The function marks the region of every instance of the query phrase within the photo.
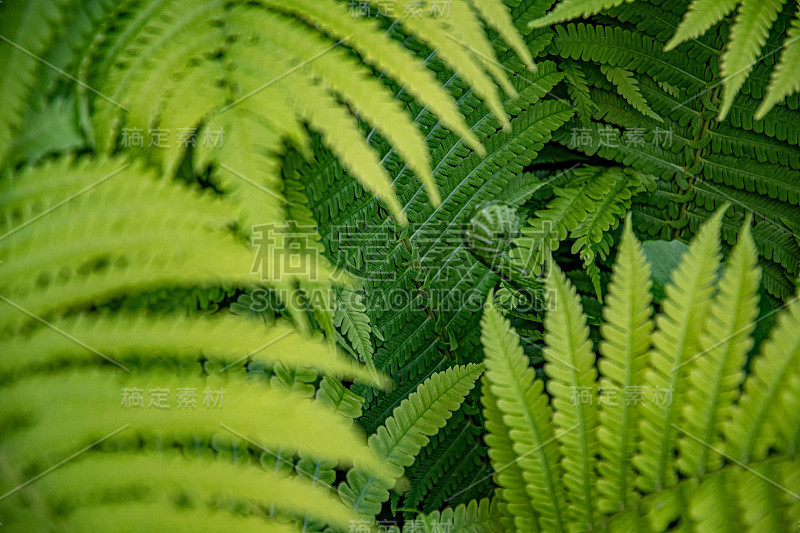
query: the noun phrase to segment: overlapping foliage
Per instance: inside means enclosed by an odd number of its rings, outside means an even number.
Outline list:
[[[798,522],[796,418],[792,414],[800,398],[794,384],[798,377],[798,301],[779,313],[778,323],[745,378],[744,365],[755,323],[759,270],[748,220],[717,282],[721,212],[704,225],[672,277],[664,303],[654,320],[651,302],[649,265],[628,221],[619,249],[606,304],[597,364],[576,290],[556,268],[547,279],[552,298],[546,321],[545,382],[534,373],[510,324],[489,301],[482,322],[486,371],[482,398],[488,433],[486,437],[499,488],[497,506],[506,531],[708,531],[761,530],[788,530]],[[659,401],[658,390],[670,390],[670,399]]]
[[[110,518],[122,529],[365,530],[376,526],[407,531],[708,530],[778,530],[797,521],[795,366],[796,304],[782,314],[770,340],[764,340],[777,308],[794,295],[800,267],[800,110],[796,2],[637,1],[632,3],[534,0],[257,0],[4,1],[0,7],[0,213],[0,454],[2,523],[31,530],[101,530]],[[670,390],[671,402],[644,406],[596,404],[603,390]],[[651,241],[643,247],[666,255],[651,275],[634,233]]]

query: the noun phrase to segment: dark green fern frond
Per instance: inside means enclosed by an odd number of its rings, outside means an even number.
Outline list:
[[[373,466],[358,464],[347,474],[347,483],[339,486],[340,496],[353,512],[368,516],[378,515],[382,503],[389,499],[389,491],[403,474],[404,469],[412,464],[417,453],[428,442],[428,438],[444,426],[447,420],[459,406],[484,369],[479,365],[467,365],[460,367],[455,367],[434,375],[419,387],[394,410],[391,417],[369,438],[369,446],[374,456],[390,473],[389,479],[376,474]]]
[[[776,39],[785,36],[781,45],[782,52],[778,60],[771,59],[767,64],[776,64],[766,91],[766,95],[754,116],[756,120],[762,119],[775,105],[800,89],[800,73],[796,70],[800,53],[800,32],[800,11],[794,14],[794,3],[783,0],[760,1],[756,0],[693,0],[671,39],[664,46],[663,51],[668,52],[685,42],[707,32],[711,27],[724,20],[738,6],[735,19],[730,26],[730,34],[719,64],[718,83],[723,86],[722,101],[718,111],[719,120],[726,118],[737,96],[756,65],[780,51],[776,49],[761,57],[771,31]],[[574,0],[561,0],[550,13],[530,24],[536,28],[581,17],[585,18],[621,5],[622,0],[594,0],[590,2]],[[779,15],[786,6],[794,16],[788,29],[776,24]],[[674,55],[670,55],[674,63],[680,60]],[[626,11],[618,8],[617,15]]]
[[[592,279],[596,293],[600,296],[599,272],[594,266],[596,257],[606,258],[610,250],[609,230],[616,228],[626,209],[630,208],[632,196],[643,191],[643,178],[640,174],[621,168],[584,167],[564,173],[564,186],[553,185],[554,196],[545,209],[536,211],[535,216],[529,220],[529,225],[521,229],[522,236],[515,240],[516,249],[511,253],[522,268],[537,275],[542,274],[551,256],[568,237],[575,240],[571,251],[579,255]]]
[[[371,336],[372,330],[369,323],[369,317],[365,314],[366,308],[363,303],[362,296],[356,291],[336,289],[337,296],[336,300],[337,306],[333,316],[333,324],[341,330],[355,350],[360,361],[366,364],[368,368],[374,371],[373,355],[374,351]]]

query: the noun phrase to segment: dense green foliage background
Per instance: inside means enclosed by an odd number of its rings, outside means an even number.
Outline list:
[[[800,10],[794,0],[543,1],[539,0],[6,0],[0,4],[0,503],[0,527],[15,531],[107,530],[430,531],[789,531],[800,523],[799,413],[800,309],[795,299],[800,259]],[[601,402],[610,387],[619,403]]]

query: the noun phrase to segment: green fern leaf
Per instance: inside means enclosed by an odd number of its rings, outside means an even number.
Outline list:
[[[0,8],[0,85],[0,94],[4,95],[4,103],[0,112],[0,168],[4,165],[12,147],[15,134],[22,122],[29,93],[36,80],[35,72],[43,53],[53,38],[55,29],[61,22],[67,0],[34,0],[32,1],[7,1]]]
[[[469,146],[480,153],[485,153],[485,150],[474,134],[466,126],[453,101],[436,81],[430,71],[421,67],[415,58],[404,49],[398,49],[384,32],[376,31],[377,26],[375,22],[351,16],[332,0],[299,0],[295,2],[287,3],[280,0],[259,0],[263,4],[280,11],[290,13],[316,25],[329,32],[335,39],[346,39],[358,49],[366,60],[394,78],[403,81],[406,90],[434,112],[448,128],[464,139]]]
[[[674,35],[664,47],[664,51],[670,51],[678,45],[688,40],[696,38],[704,33],[715,24],[730,14],[739,3],[739,0],[693,0]]]
[[[687,374],[685,362],[698,351],[699,341],[711,302],[711,298],[719,259],[719,230],[723,214],[722,209],[703,228],[682,259],[680,266],[673,272],[672,282],[666,289],[666,298],[662,305],[664,310],[657,322],[657,330],[653,337],[653,352],[650,365],[645,375],[645,383],[651,393],[671,394],[671,401],[651,401],[643,404],[641,425],[642,445],[640,452],[633,460],[640,472],[639,485],[645,491],[657,490],[674,485],[677,480],[672,458],[677,438],[673,426],[679,419],[686,391],[681,378]]]
[[[522,469],[518,463],[518,457],[503,418],[503,413],[497,408],[497,398],[492,392],[491,383],[486,375],[482,379],[482,392],[481,401],[483,405],[484,424],[486,432],[485,439],[488,449],[488,455],[495,473],[494,481],[497,486],[496,493],[500,501],[499,506],[502,513],[501,519],[505,530],[515,530],[536,532],[540,531],[533,501],[526,490],[527,482]]]
[[[371,335],[372,331],[369,321],[369,317],[365,314],[366,308],[359,293],[348,290],[337,290],[337,304],[333,319],[334,325],[341,330],[343,335],[345,335],[357,353],[360,361],[366,364],[368,369],[375,371],[373,356],[374,350]]]
[[[429,531],[446,530],[452,533],[492,533],[496,531],[497,512],[496,507],[496,500],[483,499],[479,501],[473,500],[466,504],[461,504],[454,508],[449,507],[441,511],[436,511],[426,515],[421,515],[405,523],[403,527],[403,533],[413,533],[417,531]]]
[[[116,362],[118,366],[133,366],[138,363],[152,363],[157,361],[205,358],[205,368],[210,372],[239,368],[252,361],[269,365],[282,364],[292,368],[311,367],[331,374],[358,377],[374,384],[375,374],[336,353],[320,342],[321,338],[305,338],[285,321],[275,322],[265,334],[264,330],[236,317],[188,318],[172,315],[165,317],[144,318],[132,313],[120,313],[113,317],[91,318],[86,315],[49,321],[53,328],[41,328],[25,337],[13,337],[0,341],[0,345],[8,354],[18,354],[0,361],[0,375],[24,375],[64,363],[84,364],[103,360]],[[74,341],[58,332],[67,331],[91,349],[76,350]]]
[[[683,411],[683,421],[680,425],[689,433],[704,443],[710,443],[713,448],[720,446],[721,428],[730,415],[731,406],[737,395],[743,377],[741,373],[747,354],[752,346],[751,334],[755,328],[754,321],[758,313],[758,288],[760,277],[755,246],[750,233],[750,221],[748,218],[733,250],[719,285],[719,291],[711,307],[706,331],[701,338],[702,351],[687,361],[690,387]],[[710,448],[696,439],[684,436],[679,443],[679,460],[678,465],[682,472],[701,475],[720,466],[722,457],[714,457]]]
[[[641,113],[658,121],[663,122],[662,118],[650,108],[640,91],[636,79],[631,72],[622,68],[605,65],[601,65],[600,69],[610,82],[612,82],[620,93],[631,106]]]
[[[575,240],[572,249],[572,253],[578,253],[584,263],[584,267],[591,278],[598,299],[602,299],[599,275],[599,271],[594,264],[597,255],[604,259],[610,254],[611,239],[609,231],[617,227],[621,218],[631,206],[631,199],[634,195],[642,190],[642,178],[637,174],[625,169],[610,168],[600,171],[593,179],[597,181],[606,180],[610,183],[609,189],[596,203],[586,216],[569,235]]]
[[[546,209],[537,211],[536,217],[529,220],[529,224],[522,228],[520,237],[515,240],[516,249],[512,250],[512,258],[516,259],[528,271],[538,275],[542,273],[545,263],[550,259],[551,255],[567,237],[594,209],[596,203],[602,200],[612,187],[609,179],[590,179],[598,173],[598,169],[586,168],[573,171],[579,186],[558,188],[554,190],[556,197],[547,205]]]
[[[261,532],[266,528],[275,533],[291,533],[296,531],[295,526],[260,518],[253,514],[247,515],[230,513],[225,514],[200,508],[178,509],[164,503],[129,503],[119,504],[107,503],[79,510],[70,522],[75,527],[87,532],[100,533],[108,530],[108,516],[115,516],[115,529],[132,532],[140,530],[155,531],[161,528],[174,531],[185,527],[194,531],[209,530],[223,530],[233,527],[238,531],[249,533]]]
[[[721,59],[720,68],[724,88],[719,116],[720,121],[726,117],[733,103],[734,99],[753,67],[760,54],[770,30],[785,0],[742,0],[735,22],[731,29],[730,40]]]
[[[792,410],[797,403],[797,396],[795,391],[797,362],[800,352],[800,306],[795,298],[787,307],[786,312],[782,313],[768,341],[763,344],[761,353],[752,361],[752,369],[744,383],[742,396],[724,427],[727,445],[726,452],[739,461],[747,462],[763,458],[771,446],[777,446],[781,449],[793,449],[796,439],[794,434],[796,415]]]
[[[800,77],[796,70],[796,65],[800,64],[800,6],[791,23],[791,27],[787,31],[780,58],[773,73],[766,95],[754,116],[754,120],[761,120],[773,107],[777,103],[783,100],[790,94],[800,92]]]
[[[595,361],[586,321],[576,291],[556,266],[548,275],[549,307],[545,320],[545,348],[542,353],[545,360],[545,370],[551,378],[547,384],[548,391],[553,398],[552,405],[558,415],[553,418],[558,432],[556,437],[567,460],[562,463],[565,472],[564,484],[570,503],[568,510],[576,529],[594,529],[597,520],[596,501],[597,497],[595,467],[599,448],[597,440],[598,410],[594,400],[597,394]],[[584,395],[588,393],[589,401],[583,401]]]
[[[552,11],[543,17],[529,23],[532,28],[539,28],[580,17],[585,18],[602,11],[607,10],[622,4],[624,0],[561,0]]]
[[[500,0],[470,0],[478,10],[489,25],[493,27],[513,49],[524,63],[528,69],[535,72],[536,68],[527,45],[519,34],[504,3]]]
[[[483,366],[471,364],[452,368],[434,375],[421,385],[395,408],[391,416],[368,440],[370,448],[375,457],[389,473],[389,478],[376,474],[373,466],[358,464],[348,472],[346,484],[339,485],[341,499],[356,513],[369,516],[377,515],[383,502],[389,500],[389,491],[403,474],[404,468],[410,466],[419,450],[428,442],[430,436],[437,432],[460,405],[483,371]]]
[[[627,507],[635,502],[635,474],[630,458],[634,455],[637,438],[637,427],[640,416],[637,402],[629,400],[628,394],[643,383],[653,327],[651,316],[651,285],[650,271],[641,245],[634,236],[629,215],[616,257],[617,258],[603,313],[605,324],[600,328],[604,341],[598,346],[603,358],[599,363],[601,396],[606,391],[615,398],[615,402],[607,401],[601,405],[598,433],[601,460],[598,465],[600,477],[597,484],[599,496],[598,509],[607,514]]]
[[[582,124],[587,125],[591,122],[592,112],[597,107],[591,97],[585,74],[579,62],[568,61],[561,65],[561,67],[565,74],[565,78],[568,82],[568,88],[571,99],[578,109],[578,114],[581,120]]]
[[[656,400],[624,398],[626,406],[644,403],[642,409],[601,407],[597,490],[600,496],[598,527],[608,531],[736,531],[743,523],[751,530],[780,531],[791,528],[798,516],[797,495],[800,467],[795,451],[800,443],[800,373],[797,369],[800,350],[800,304],[793,300],[780,317],[771,339],[754,360],[740,399],[736,394],[754,326],[755,289],[758,283],[754,242],[749,236],[749,219],[733,252],[714,298],[719,249],[718,237],[724,212],[720,210],[705,224],[689,247],[662,304],[653,349],[649,349],[650,281],[643,253],[634,239],[629,218],[619,252],[605,314],[608,322],[602,326],[600,369],[604,383],[637,382],[633,367],[638,366],[639,383],[657,383],[652,374],[682,359],[695,367],[690,374],[678,367],[671,373],[677,392],[671,403],[678,403],[683,411],[670,413]],[[522,476],[506,474],[501,467],[495,474],[500,485],[497,522],[505,530],[531,531],[510,524],[514,511],[527,511],[519,490],[526,490],[542,525],[542,511],[553,506],[570,518],[566,528],[578,531],[588,530],[584,516],[573,514],[580,497],[566,501],[546,492],[544,479],[525,473],[527,455],[541,450],[518,447],[526,433],[524,423],[514,424],[512,414],[523,403],[517,399],[536,378],[514,381],[514,370],[528,367],[517,338],[489,301],[484,311],[483,332],[487,369],[483,400],[491,438],[503,446],[516,441],[512,451],[523,454],[510,466],[524,471]],[[557,425],[560,417],[576,408],[559,401],[554,386],[555,410],[550,410],[545,397],[528,398],[531,410],[525,421]],[[664,481],[653,489],[648,481],[652,467],[647,458],[653,442],[666,449]],[[673,420],[658,439],[648,434],[656,409]],[[544,370],[558,386],[571,378],[564,366],[547,362]],[[633,473],[627,460],[618,471],[619,460],[637,447],[642,451],[632,460],[641,475],[638,488],[632,484]],[[568,444],[561,443],[565,471],[571,463],[586,464],[586,453],[566,451]],[[549,312],[569,316],[581,315],[575,295],[572,302]],[[705,367],[686,357],[705,345],[710,362]],[[563,477],[567,487],[593,475],[593,469],[582,469],[575,475]],[[498,387],[498,373],[503,369],[510,376],[508,388]],[[643,414],[640,431],[624,431],[624,423],[630,425]],[[684,444],[690,438],[709,451],[702,454]],[[507,423],[509,439],[497,440],[497,429]],[[679,453],[682,479],[675,474],[675,451]],[[564,328],[556,328],[559,340],[587,335],[565,335]],[[706,461],[713,452],[727,461]],[[696,389],[718,381],[708,393]],[[524,482],[508,490],[516,478],[523,477]],[[588,347],[589,371],[593,371],[591,351]],[[725,338],[738,325],[744,330]],[[686,350],[688,337],[693,337],[691,350]],[[491,328],[493,319],[499,321],[498,328]],[[712,436],[696,435],[706,429]],[[649,358],[649,370],[641,376]],[[551,276],[564,277],[555,269]],[[558,530],[547,525],[540,530]],[[729,351],[732,361],[723,360]]]
[[[283,513],[294,516],[308,514],[319,523],[332,525],[345,530],[353,517],[334,493],[324,486],[307,484],[300,478],[215,460],[207,456],[192,458],[182,457],[173,452],[147,454],[124,452],[109,454],[69,463],[37,484],[37,493],[53,505],[91,508],[97,500],[110,493],[132,493],[144,485],[142,481],[146,479],[150,498],[167,504],[169,494],[182,491],[190,498],[202,501],[210,500],[215,493],[226,492],[227,497],[242,501],[268,502]],[[97,476],[97,471],[114,472],[114,476]],[[169,508],[165,507],[162,512],[168,514]],[[84,489],[77,492],[75,486]],[[128,500],[129,505],[137,502]],[[208,529],[207,525],[199,529]]]
[[[536,378],[519,344],[519,340],[508,322],[494,307],[489,299],[485,307],[481,325],[487,379],[491,393],[498,399],[495,405],[503,417],[489,414],[491,419],[502,423],[486,442],[492,447],[494,442],[498,443],[496,459],[504,459],[510,447],[516,456],[514,462],[520,470],[526,485],[518,486],[519,476],[505,476],[504,492],[525,490],[537,515],[540,531],[566,531],[567,518],[565,514],[566,505],[557,438],[552,420],[552,412],[542,381]],[[514,520],[520,531],[530,530],[530,514],[525,510],[510,506],[508,512],[515,513]]]

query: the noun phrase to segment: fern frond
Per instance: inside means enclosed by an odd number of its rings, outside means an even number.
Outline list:
[[[464,139],[469,146],[480,153],[485,150],[475,136],[467,127],[454,102],[445,92],[429,70],[422,67],[406,49],[397,47],[385,33],[377,30],[379,26],[373,21],[351,16],[333,0],[301,0],[289,3],[278,0],[259,0],[262,4],[282,12],[290,13],[319,27],[328,32],[336,39],[345,39],[358,49],[362,57],[381,71],[404,83],[404,89],[433,111],[449,129]]]
[[[696,38],[704,33],[715,24],[730,14],[739,3],[739,0],[693,0],[681,22],[674,34],[664,47],[664,51],[670,51],[678,45],[688,40]]]
[[[334,325],[341,330],[356,351],[361,362],[365,363],[370,371],[375,371],[373,359],[374,350],[371,335],[372,331],[369,321],[369,317],[365,314],[366,308],[359,293],[351,290],[342,289],[337,291],[336,301],[337,305],[333,318]]]
[[[719,115],[720,122],[726,117],[735,97],[752,69],[765,43],[770,30],[785,0],[742,0],[739,9],[735,22],[731,29],[730,39],[722,56],[720,64],[720,74],[723,80],[723,92]]]
[[[772,109],[774,105],[785,99],[789,94],[800,92],[800,77],[796,70],[796,65],[800,64],[800,6],[792,21],[785,38],[779,62],[775,66],[766,95],[754,116],[754,120],[761,120]]]
[[[601,409],[598,492],[601,498],[610,493],[614,500],[601,499],[598,527],[608,531],[734,531],[743,523],[753,530],[782,530],[792,527],[800,511],[797,489],[800,473],[796,451],[800,441],[800,373],[797,369],[800,347],[800,305],[795,299],[782,314],[770,340],[753,363],[741,397],[735,398],[754,326],[758,270],[749,217],[719,284],[717,278],[720,228],[724,212],[720,210],[701,228],[674,274],[657,323],[653,349],[649,349],[650,281],[644,256],[634,239],[629,219],[618,256],[601,333],[606,338],[599,346],[605,357],[598,363],[604,382],[631,383],[633,365],[639,367],[640,378],[648,356],[652,360],[641,384],[669,382],[653,378],[666,374],[676,392],[669,401],[640,399],[643,409]],[[487,369],[483,399],[490,438],[517,453],[529,451],[518,443],[527,433],[524,424],[512,424],[512,409],[519,408],[527,383],[539,383],[533,376],[514,382],[514,370],[527,367],[518,339],[488,301],[482,318]],[[525,455],[510,466],[522,470],[522,477],[497,470],[498,523],[505,530],[521,530],[509,520],[514,511],[527,511],[526,503],[535,508],[541,522],[542,501],[550,505],[557,500],[549,495],[537,497],[547,485],[525,471]],[[529,422],[542,418],[542,424],[559,424],[559,418],[574,408],[560,403],[554,386],[555,412],[539,397],[529,398]],[[548,314],[580,316],[579,303],[573,293],[572,305],[564,305],[565,281],[555,268],[549,285],[557,289],[556,277],[561,278],[561,306]],[[652,483],[653,463],[647,460],[655,444],[665,449],[661,479]],[[627,456],[633,446],[641,449],[632,462],[640,472],[639,487],[632,486],[633,470],[613,459]],[[548,362],[545,368],[551,386],[570,378],[564,367]],[[567,471],[571,462],[586,462],[586,453],[564,452],[562,463]],[[593,469],[583,469],[576,475],[564,476],[565,486],[590,476]],[[691,438],[708,452],[688,454],[684,439]],[[648,434],[658,420],[672,420],[657,437]],[[571,518],[567,528],[589,530],[583,517]],[[639,430],[626,433],[623,425],[643,414]],[[510,388],[498,387],[498,369],[510,374]],[[508,440],[496,440],[495,429],[506,424],[510,429]],[[576,500],[562,501],[556,509],[572,514]],[[712,360],[702,367],[686,356],[707,356]],[[520,477],[525,481],[510,491],[505,485]],[[677,451],[682,479],[677,479],[675,456]],[[677,403],[682,411],[669,413],[668,406]],[[559,339],[587,336],[564,334],[561,327]],[[518,496],[523,488],[529,492],[528,502]],[[681,368],[690,364],[695,368],[690,374]],[[726,461],[709,461],[712,453]],[[712,382],[710,392],[697,391]],[[607,454],[609,441],[616,453]],[[694,409],[695,405],[708,406],[705,410]],[[704,346],[708,354],[696,352]],[[507,365],[496,365],[498,358]]]
[[[354,394],[338,381],[328,376],[324,376],[316,392],[316,402],[332,410],[346,419],[354,419],[361,415],[361,408],[363,399]],[[329,487],[333,485],[336,479],[336,463],[300,454],[300,458],[295,467],[298,475],[313,486],[320,485]],[[322,525],[314,512],[305,512],[302,518],[302,531],[319,529]]]
[[[173,531],[185,527],[195,531],[204,530],[223,530],[233,527],[238,531],[249,533],[261,532],[266,528],[275,533],[291,533],[296,531],[295,526],[264,519],[254,514],[250,515],[216,512],[200,508],[180,508],[164,503],[126,503],[122,504],[106,503],[78,510],[69,522],[83,531],[100,533],[107,531],[109,516],[114,516],[116,530],[131,533],[142,530],[154,531],[162,528]]]
[[[131,111],[125,118],[114,108],[99,100],[94,127],[106,149],[112,149],[120,128],[195,128],[211,122],[230,126],[231,140],[254,161],[242,176],[273,193],[272,209],[265,218],[281,223],[281,194],[279,176],[281,141],[288,139],[307,149],[302,120],[321,132],[326,143],[340,156],[345,166],[375,194],[385,201],[401,224],[406,220],[392,185],[344,102],[362,119],[378,128],[424,185],[434,206],[439,204],[438,190],[432,179],[428,151],[421,134],[386,86],[343,46],[350,46],[371,64],[387,72],[411,94],[442,117],[444,124],[462,135],[467,143],[480,152],[482,148],[456,111],[451,99],[417,60],[377,29],[377,25],[348,15],[346,3],[331,1],[289,3],[265,0],[259,3],[225,7],[223,2],[165,2],[148,10],[137,6],[113,45],[101,47],[90,77],[102,81],[103,91],[128,104]],[[462,23],[450,28],[433,16],[405,17],[401,22],[460,72],[495,113],[508,126],[497,92],[488,75],[492,74],[510,93],[515,93],[475,15],[481,10],[521,54],[528,65],[533,63],[501,2],[485,0],[474,10],[462,0],[452,7]],[[213,96],[203,95],[181,110],[174,110],[177,95],[184,95],[205,76],[218,82],[212,87]],[[209,160],[236,170],[238,159],[231,154],[238,149],[228,148]],[[165,151],[164,165],[173,172],[184,150],[174,148],[173,141]],[[394,12],[398,21],[404,8],[401,2],[372,1],[373,7]],[[192,49],[193,38],[181,39],[186,36],[205,35],[203,47]],[[225,81],[227,70],[237,70],[237,85]],[[271,61],[258,63],[252,59],[268,53]],[[238,116],[236,123],[218,117],[227,113]],[[267,150],[251,150],[251,146],[267,146]],[[254,105],[270,94],[264,106]]]
[[[660,48],[660,43],[646,34],[631,31],[622,27],[614,27],[596,24],[570,23],[555,28],[556,34],[553,41],[554,52],[563,58],[580,59],[622,68],[648,75],[659,82],[663,82],[693,90],[701,88],[707,84],[704,69],[694,62],[675,66]]]
[[[0,168],[4,165],[12,147],[15,134],[22,122],[29,93],[36,80],[35,74],[41,55],[49,45],[54,36],[54,30],[60,23],[68,0],[35,0],[7,2],[0,8],[0,83],[0,91],[4,96],[4,104],[0,113]]]
[[[578,109],[578,114],[583,125],[587,125],[591,122],[592,112],[597,107],[591,97],[585,74],[579,62],[571,61],[566,61],[561,66],[568,84],[568,88],[571,99]]]
[[[597,483],[599,510],[605,513],[615,512],[634,503],[635,493],[635,473],[630,458],[635,454],[640,415],[637,403],[627,396],[634,388],[642,386],[653,329],[651,303],[651,285],[650,270],[641,245],[634,236],[630,215],[628,217],[619,247],[603,313],[605,322],[601,329],[603,339],[598,348],[603,357],[598,364],[601,394],[606,390],[614,393],[615,401],[601,404],[597,437],[600,444],[599,479]]]
[[[192,500],[210,503],[216,497],[223,496],[230,501],[254,504],[269,504],[289,516],[308,515],[319,523],[331,525],[339,529],[346,529],[353,516],[332,491],[326,486],[312,486],[296,476],[287,476],[245,465],[236,465],[226,461],[212,460],[207,456],[193,458],[181,457],[173,452],[151,453],[124,452],[91,454],[84,459],[66,464],[36,485],[37,493],[54,506],[74,509],[79,515],[81,508],[90,508],[107,493],[134,494],[143,489],[147,489],[145,500],[167,500],[170,494],[181,492]],[[130,496],[121,496],[115,503],[135,504],[136,500]],[[97,476],[98,471],[115,473],[109,476]]]
[[[512,48],[518,56],[525,64],[528,69],[535,72],[536,68],[527,45],[517,30],[507,9],[502,0],[471,0],[472,4],[476,7],[488,24],[494,28],[500,35]]]
[[[442,23],[447,18],[438,19],[431,17],[408,17],[403,20],[403,24],[409,32],[414,34],[438,53],[446,63],[458,67],[459,73],[481,99],[485,101],[487,106],[506,128],[509,128],[508,118],[500,103],[498,92],[486,74],[484,69],[493,70],[498,75],[501,70],[497,70],[497,58],[489,46],[484,32],[478,32],[479,26],[466,8],[464,0],[457,0],[450,4],[451,15],[462,13],[461,19],[462,27],[448,27]],[[379,10],[390,9],[398,15],[403,12],[404,4],[401,0],[369,0],[371,6]]]
[[[709,474],[706,479],[702,480],[696,490],[692,499],[689,503],[689,515],[698,528],[707,528],[711,530],[726,531],[734,531],[740,528],[738,503],[735,490],[731,490],[735,487],[735,472],[727,471]],[[726,512],[720,512],[723,508]]]
[[[262,10],[250,10],[242,14],[256,27],[269,27],[278,34],[289,38],[270,39],[270,50],[273,54],[279,46],[296,64],[308,64],[312,75],[326,88],[336,94],[356,112],[358,116],[375,127],[393,146],[417,177],[425,184],[426,190],[434,206],[440,203],[439,194],[431,175],[428,150],[421,134],[401,105],[379,80],[373,78],[370,71],[343,50],[336,48],[330,49],[329,43],[325,39],[305,30],[303,26]],[[369,175],[364,175],[359,171],[356,175],[368,180]],[[327,125],[315,124],[321,128],[327,129]],[[230,23],[240,25],[235,18]]]
[[[380,510],[380,504],[389,499],[389,491],[403,474],[404,468],[411,465],[417,453],[429,440],[429,436],[437,432],[460,405],[483,371],[483,366],[471,364],[452,368],[434,375],[427,380],[395,408],[391,416],[368,440],[369,446],[375,458],[389,474],[389,478],[376,475],[374,467],[358,464],[348,472],[346,484],[339,485],[339,493],[343,501],[356,513],[369,516],[377,515]]]
[[[502,489],[516,491],[525,490],[537,515],[540,529],[548,531],[567,531],[566,504],[557,438],[552,418],[552,412],[542,381],[537,378],[519,344],[519,340],[508,322],[494,307],[489,299],[485,307],[481,324],[487,379],[490,391],[497,398],[497,402],[483,402],[495,406],[503,418],[490,414],[490,419],[497,421],[498,428],[486,438],[492,457],[493,442],[497,443],[497,451],[493,461],[504,460],[510,448],[516,456],[515,462],[526,485],[518,486],[519,476],[512,475],[497,480],[509,484]],[[514,520],[520,531],[530,530],[530,514],[509,506],[509,513],[519,513]]]
[[[724,211],[720,210],[702,229],[683,257],[680,266],[673,272],[671,285],[667,286],[662,315],[657,319],[657,329],[653,337],[653,350],[650,363],[645,375],[645,382],[650,392],[657,393],[661,391],[672,396],[670,401],[652,401],[643,405],[640,429],[642,444],[639,454],[633,459],[641,474],[638,481],[640,488],[649,492],[674,485],[677,480],[673,459],[677,436],[673,426],[679,419],[686,392],[686,386],[681,378],[687,374],[685,363],[698,351],[700,338],[710,305],[720,254],[719,238],[720,226]]]
[[[2,389],[3,406],[2,417],[10,421],[24,413],[26,418],[24,426],[9,427],[4,433],[4,451],[9,461],[19,468],[28,469],[47,462],[47,457],[67,457],[75,443],[90,442],[123,425],[121,417],[129,424],[130,434],[157,435],[174,435],[175,442],[191,442],[195,434],[207,439],[226,432],[222,423],[266,448],[277,447],[336,462],[357,460],[380,478],[386,475],[350,424],[339,416],[331,416],[331,410],[310,401],[300,403],[297,397],[275,388],[265,388],[262,384],[242,379],[242,372],[225,372],[203,379],[194,376],[155,371],[144,374],[131,374],[127,380],[111,371],[83,369],[24,378]],[[178,388],[199,391],[224,389],[224,395],[218,408],[175,409],[136,407],[128,408],[120,401],[125,390],[151,391],[158,388],[176,392]],[[75,413],[90,412],[97,414],[91,417],[75,417]],[[261,422],[266,419],[271,421],[268,427]]]
[[[14,173],[2,186],[3,237],[0,241],[4,294],[22,308],[36,315],[118,297],[126,290],[146,290],[164,286],[209,285],[222,279],[241,287],[265,281],[254,268],[254,256],[224,227],[232,221],[224,202],[191,191],[173,182],[158,180],[149,172],[123,158],[80,159],[62,158]],[[23,319],[25,314],[7,305],[0,312],[3,320]],[[184,217],[171,213],[175,205],[185,205],[188,214]],[[61,176],[57,187],[48,186],[54,172]],[[200,242],[212,247],[220,253],[209,255]],[[175,233],[164,233],[164,224],[171,225]],[[296,278],[291,274],[284,281]]]
[[[585,18],[603,11],[618,6],[623,3],[623,0],[561,0],[552,11],[545,16],[531,22],[530,26],[534,28],[538,28],[580,17]]]
[[[598,299],[602,298],[599,278],[595,266],[595,260],[598,255],[604,260],[609,254],[611,241],[609,231],[617,227],[621,218],[631,206],[631,198],[642,190],[642,179],[640,175],[627,169],[610,168],[603,171],[592,179],[599,181],[606,180],[612,183],[611,187],[587,214],[586,218],[580,222],[569,236],[575,240],[572,249],[572,253],[578,253],[583,261],[592,281]]]
[[[494,482],[498,487],[496,491],[502,516],[500,518],[505,530],[540,532],[535,505],[526,488],[528,483],[518,462],[518,456],[501,412],[497,404],[497,397],[492,393],[491,383],[486,375],[482,379],[482,392],[481,396],[486,434],[484,438],[489,449],[488,454],[494,473]]]
[[[795,297],[788,305],[786,311],[781,314],[769,340],[762,345],[762,352],[751,362],[751,370],[744,382],[742,396],[724,427],[728,454],[740,461],[747,462],[763,458],[769,448],[776,445],[780,449],[794,449],[796,437],[790,438],[786,433],[793,430],[791,424],[782,427],[789,420],[795,421],[796,416],[791,410],[797,402],[796,379],[797,360],[800,354],[800,305]]]
[[[550,378],[547,384],[547,389],[553,399],[552,404],[555,411],[554,422],[558,432],[557,438],[565,458],[562,463],[565,474],[564,483],[569,501],[568,510],[576,530],[585,528],[590,530],[594,529],[597,519],[596,458],[599,448],[597,440],[598,409],[594,401],[597,395],[595,360],[585,316],[574,288],[558,268],[554,267],[548,276],[547,287],[550,292],[548,300],[549,307],[545,320],[545,348],[542,353],[545,360],[545,370]],[[589,401],[583,401],[584,394],[588,394]]]
[[[412,533],[416,531],[434,531],[445,529],[452,533],[492,533],[497,532],[497,521],[496,500],[483,499],[479,501],[473,500],[466,504],[461,504],[454,508],[449,507],[441,511],[437,511],[424,515],[420,515],[404,524],[403,533]]]
[[[555,188],[556,197],[547,205],[546,209],[537,211],[535,218],[530,219],[528,225],[522,228],[520,237],[515,240],[516,249],[512,251],[512,257],[519,261],[529,272],[540,275],[545,264],[562,241],[594,210],[595,204],[603,199],[610,189],[611,183],[606,179],[593,179],[598,173],[598,169],[586,167],[572,172],[580,180],[577,187]]]
[[[600,69],[610,82],[614,84],[619,92],[631,106],[641,113],[658,121],[663,123],[663,119],[651,109],[646,100],[642,95],[639,89],[637,80],[630,71],[619,67],[614,67],[606,65],[601,65]]]
[[[374,384],[373,373],[336,353],[318,339],[302,337],[288,322],[280,321],[270,326],[266,332],[249,322],[236,317],[188,318],[172,315],[148,318],[128,312],[99,318],[86,315],[49,321],[51,327],[36,329],[28,335],[17,335],[0,341],[0,346],[8,356],[0,361],[0,376],[21,376],[68,363],[75,365],[112,360],[119,366],[149,365],[157,362],[205,360],[204,366],[208,372],[232,371],[254,361],[270,365],[278,363],[292,367],[311,367],[330,374],[358,377]],[[80,339],[86,349],[79,349],[72,338]],[[60,332],[70,332],[68,338]]]
[[[744,366],[746,356],[752,346],[751,334],[755,328],[754,321],[758,313],[758,288],[760,277],[755,246],[750,233],[750,222],[748,218],[732,252],[719,285],[719,291],[712,304],[705,331],[700,340],[702,351],[687,361],[689,387],[686,403],[683,408],[683,420],[680,424],[687,432],[713,447],[720,446],[722,424],[727,420],[743,377],[741,370]],[[679,457],[678,466],[682,472],[700,475],[719,467],[721,458],[713,455],[710,448],[694,438],[683,436],[679,442]]]

